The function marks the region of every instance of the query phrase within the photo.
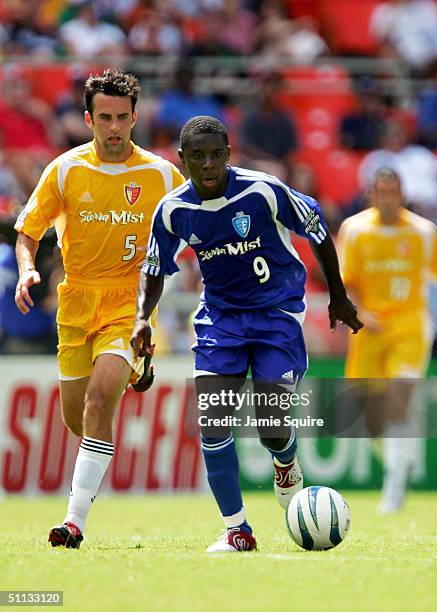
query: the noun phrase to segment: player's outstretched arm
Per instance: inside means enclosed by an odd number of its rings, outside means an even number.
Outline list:
[[[357,318],[357,309],[348,296],[340,275],[338,258],[332,238],[328,232],[322,243],[318,244],[311,242],[313,252],[317,259],[324,274],[328,286],[330,297],[330,302],[328,308],[331,329],[335,329],[337,320],[347,325],[352,329],[353,333],[357,333],[363,326],[362,322]]]
[[[149,321],[151,315],[162,295],[164,284],[164,275],[152,276],[141,272],[138,288],[137,299],[137,309],[135,322],[130,343],[136,356],[144,357],[153,355],[153,347],[151,344],[151,329]]]
[[[18,234],[16,245],[16,257],[18,266],[19,276],[16,288],[15,297],[15,302],[18,308],[23,314],[27,314],[34,303],[29,293],[29,289],[32,285],[41,283],[40,275],[35,268],[35,257],[40,243],[22,232]]]

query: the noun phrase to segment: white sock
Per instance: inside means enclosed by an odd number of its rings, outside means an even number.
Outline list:
[[[88,437],[84,437],[79,448],[74,471],[67,514],[64,521],[74,523],[83,533],[86,518],[93,502],[96,496],[102,480],[111,461],[114,451],[114,444]]]
[[[226,528],[232,528],[237,527],[243,523],[246,519],[246,511],[244,505],[239,511],[233,515],[227,516],[222,516]]]
[[[412,425],[409,420],[392,422],[387,429],[383,441],[384,470],[385,469],[383,492],[383,498],[395,505],[400,505],[404,497],[408,483],[409,477],[414,466],[416,458],[414,455],[414,441],[412,438]]]
[[[394,421],[389,424],[384,435],[383,442],[383,450],[385,466],[396,470],[398,466],[406,466],[410,468],[417,460],[416,453],[416,444],[414,439],[417,435],[413,421],[409,419],[401,421]]]

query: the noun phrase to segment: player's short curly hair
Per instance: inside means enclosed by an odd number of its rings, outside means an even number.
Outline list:
[[[402,183],[401,178],[398,172],[391,168],[387,167],[382,167],[377,169],[373,177],[373,186],[380,180],[385,181],[391,181],[395,180],[400,184]]]
[[[182,128],[180,135],[180,148],[183,150],[189,143],[192,136],[198,134],[203,134],[207,133],[214,134],[221,134],[227,146],[229,143],[227,130],[223,123],[214,117],[210,116],[196,116],[185,123],[185,124]]]
[[[90,75],[85,84],[85,102],[86,108],[92,116],[93,110],[93,98],[98,93],[104,93],[105,95],[122,97],[127,96],[131,98],[132,111],[134,111],[137,100],[140,90],[140,86],[138,78],[132,74],[130,74],[118,69],[106,69],[102,75]]]

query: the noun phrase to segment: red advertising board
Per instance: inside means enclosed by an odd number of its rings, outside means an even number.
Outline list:
[[[204,477],[197,424],[190,419],[187,407],[193,390],[184,377],[189,374],[186,361],[178,364],[169,361],[162,370],[162,374],[149,392],[142,394],[128,389],[121,399],[114,423],[115,455],[102,486],[102,490],[129,492],[139,492],[147,490],[198,490],[204,488]],[[68,431],[62,421],[59,392],[56,376],[56,363],[49,359],[21,359],[19,367],[14,367],[15,360],[1,358],[0,365],[2,388],[0,403],[0,487],[11,493],[56,493],[69,491],[77,450],[80,440]]]

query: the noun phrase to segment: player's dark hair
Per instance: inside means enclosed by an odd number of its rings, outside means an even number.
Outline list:
[[[137,77],[118,69],[106,69],[102,75],[90,75],[85,84],[85,103],[87,111],[92,115],[93,113],[93,98],[98,93],[103,93],[109,96],[130,97],[133,113],[140,90],[140,85]]]
[[[185,123],[180,134],[180,147],[182,150],[189,144],[190,140],[194,135],[207,133],[212,134],[221,134],[227,146],[229,143],[228,135],[226,127],[217,119],[211,116],[196,116]]]
[[[389,181],[396,180],[401,185],[401,178],[399,174],[394,170],[386,167],[382,167],[377,170],[374,175],[373,180],[374,186],[378,180]]]

